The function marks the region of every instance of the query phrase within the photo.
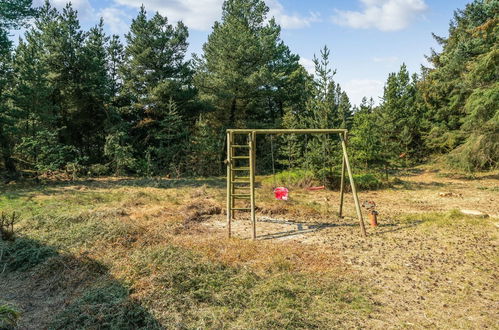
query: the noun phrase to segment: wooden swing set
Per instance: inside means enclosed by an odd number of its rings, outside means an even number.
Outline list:
[[[339,216],[341,219],[343,212],[343,204],[345,185],[345,170],[347,171],[362,235],[365,238],[366,232],[351,168],[347,152],[347,147],[346,142],[348,138],[348,129],[228,129],[226,133],[227,135],[227,157],[226,161],[227,169],[227,224],[228,238],[232,236],[231,226],[235,211],[250,211],[252,224],[252,237],[254,241],[257,237],[256,230],[255,197],[255,174],[256,152],[256,139],[257,135],[274,134],[338,134],[340,138],[343,154],[340,188],[340,195]],[[249,200],[250,204],[249,208],[235,206],[236,200]],[[247,143],[241,144],[236,144],[236,136],[247,136]],[[238,176],[237,173],[249,173],[248,176]],[[246,165],[240,165],[239,161],[247,161]],[[246,151],[243,155],[239,150]]]

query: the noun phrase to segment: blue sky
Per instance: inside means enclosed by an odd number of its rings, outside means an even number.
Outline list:
[[[373,97],[377,101],[382,94],[383,86],[389,72],[397,71],[404,61],[411,72],[419,72],[420,65],[425,63],[424,55],[429,54],[431,47],[439,49],[431,34],[432,32],[447,37],[448,25],[455,9],[463,7],[471,1],[459,0],[273,0],[266,0],[270,13],[282,26],[282,38],[292,51],[300,55],[302,64],[309,70],[313,69],[311,59],[326,44],[331,50],[332,67],[338,70],[335,79],[350,96],[352,103],[358,104],[363,96]],[[202,46],[210,32],[213,22],[221,17],[222,0],[72,0],[73,6],[78,10],[83,29],[95,24],[100,16],[104,18],[107,32],[122,35],[126,33],[128,25],[137,12],[139,6],[143,3],[150,14],[158,11],[173,21],[182,20],[190,29],[190,46],[189,53],[201,53]],[[67,0],[51,0],[52,4],[59,8],[63,7]],[[40,5],[44,0],[34,0],[34,5]]]

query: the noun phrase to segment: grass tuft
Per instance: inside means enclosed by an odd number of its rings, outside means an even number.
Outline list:
[[[12,242],[4,242],[0,241],[0,269],[5,269],[9,271],[26,271],[42,263],[49,258],[56,256],[57,254],[56,250],[50,247],[48,247],[36,241],[22,237],[21,237]]]
[[[60,313],[56,315],[52,323],[48,328],[59,329],[163,329],[156,320],[136,301],[128,296],[130,291],[115,281],[111,281],[102,283],[85,291],[82,296],[74,301]]]
[[[11,327],[17,326],[16,325],[21,314],[14,306],[7,304],[0,304],[0,329],[8,329]]]

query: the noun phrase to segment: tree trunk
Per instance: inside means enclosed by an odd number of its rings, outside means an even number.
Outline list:
[[[1,129],[0,130],[0,148],[2,155],[3,162],[9,178],[11,178],[16,177],[17,173],[17,172],[14,161],[12,160],[11,155],[12,154],[10,145],[8,139],[3,133]]]
[[[235,96],[232,100],[230,111],[229,122],[229,128],[234,128],[236,111],[237,103],[237,99]]]

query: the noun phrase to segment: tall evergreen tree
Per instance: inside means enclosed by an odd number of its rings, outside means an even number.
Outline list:
[[[15,164],[12,158],[14,134],[16,120],[16,116],[10,104],[10,97],[9,88],[12,84],[13,74],[11,50],[12,44],[8,37],[9,30],[18,28],[24,25],[25,21],[36,14],[36,10],[32,8],[32,0],[5,0],[0,3],[0,152],[1,156],[0,161],[2,165],[0,168],[4,167],[11,176],[16,172]]]
[[[465,9],[456,11],[449,29],[449,36],[446,38],[434,36],[443,48],[441,53],[433,52],[428,58],[434,68],[425,68],[421,88],[424,104],[427,109],[427,117],[431,124],[427,127],[426,144],[433,152],[446,153],[452,150],[450,160],[454,166],[468,170],[496,168],[499,160],[499,124],[497,102],[499,73],[498,68],[498,40],[499,30],[497,14],[499,9],[498,1],[490,0],[476,0],[467,5]]]
[[[420,137],[421,116],[420,107],[416,104],[417,96],[417,91],[416,86],[418,79],[414,74],[412,79],[404,63],[398,73],[391,73],[388,78],[384,90],[382,105],[376,111],[378,124],[380,128],[380,137],[385,160],[387,166],[408,165],[413,157],[421,146]]]
[[[98,25],[90,29],[86,37],[81,50],[82,79],[77,106],[79,112],[73,117],[72,126],[76,126],[84,132],[81,137],[82,145],[81,149],[84,155],[88,157],[90,163],[99,163],[103,155],[103,147],[105,142],[106,130],[109,126],[107,122],[109,118],[109,103],[111,99],[111,87],[110,77],[108,74],[108,55],[106,50],[109,39],[104,33],[103,28],[103,20],[101,19]]]
[[[379,124],[373,103],[372,97],[369,101],[364,97],[357,111],[354,113],[351,134],[352,136],[349,142],[352,153],[352,157],[355,167],[362,167],[366,170],[370,170],[384,164],[383,159],[383,155],[381,141],[380,137],[383,129]]]
[[[315,69],[315,73],[311,88],[311,96],[306,105],[305,110],[300,116],[302,120],[307,128],[332,128],[349,127],[352,115],[351,106],[346,93],[342,92],[341,87],[333,80],[337,70],[331,70],[330,59],[330,51],[326,46],[321,50],[319,59],[314,56]],[[337,145],[337,138],[324,135],[308,139],[306,158],[309,167],[317,171],[321,171],[326,168],[328,172],[332,172],[334,166],[341,163],[341,153],[339,149],[332,146]],[[322,178],[328,173],[321,173]]]
[[[213,30],[203,48],[203,57],[197,60],[197,68],[196,83],[201,93],[201,97],[211,103],[215,107],[214,119],[224,127],[244,126],[248,121],[265,117],[264,109],[269,107],[258,107],[264,94],[265,77],[270,75],[268,70],[272,65],[277,66],[277,47],[279,43],[280,29],[274,19],[266,20],[269,9],[262,0],[228,0],[223,3],[222,20],[214,24]],[[281,53],[285,54],[287,50],[283,49]],[[297,61],[296,57],[290,61]]]
[[[107,55],[108,61],[107,65],[109,78],[109,92],[112,98],[116,98],[120,92],[122,87],[122,83],[119,70],[124,63],[124,48],[122,44],[118,35],[112,35],[107,46]]]
[[[168,23],[168,19],[157,13],[149,20],[145,8],[142,6],[138,15],[132,22],[130,31],[126,36],[127,43],[124,62],[120,69],[123,85],[122,92],[129,99],[128,106],[122,107],[120,111],[131,128],[135,149],[139,157],[153,164],[155,168],[164,172],[174,165],[173,161],[179,161],[179,151],[183,149],[184,138],[182,118],[192,110],[193,97],[195,93],[190,85],[190,75],[189,62],[184,61],[187,44],[188,31],[186,26],[180,21],[176,27]],[[176,130],[180,130],[177,135]]]

